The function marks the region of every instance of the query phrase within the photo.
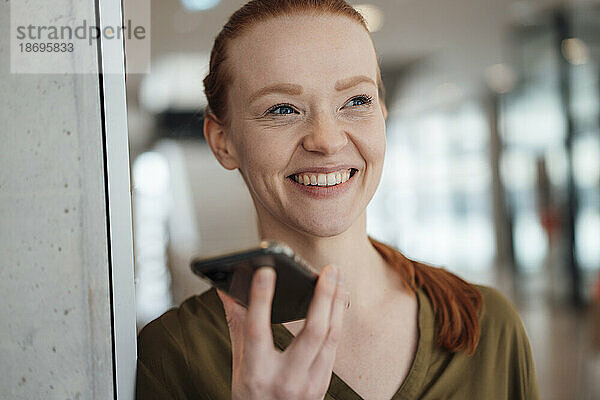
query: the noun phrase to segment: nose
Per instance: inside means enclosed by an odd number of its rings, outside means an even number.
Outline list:
[[[303,139],[303,147],[308,151],[320,152],[326,155],[334,154],[344,147],[348,141],[347,133],[339,126],[335,118],[325,113],[319,113],[316,117],[311,119],[307,133]]]

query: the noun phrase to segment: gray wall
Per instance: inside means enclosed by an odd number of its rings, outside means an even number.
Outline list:
[[[108,251],[102,139],[98,76],[93,74],[25,75],[10,74],[10,2],[0,1],[0,297],[0,399],[107,399],[113,396],[113,376]],[[52,12],[58,17],[68,16],[72,1],[53,0]],[[84,58],[97,60],[96,46],[90,46]],[[86,2],[90,12],[94,10],[94,2]]]

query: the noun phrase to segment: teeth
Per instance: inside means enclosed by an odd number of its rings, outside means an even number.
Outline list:
[[[328,174],[327,175],[327,184],[328,186],[335,185],[336,183],[335,173],[330,173]]]
[[[350,171],[345,171],[341,173],[341,183],[343,183],[347,181],[350,177]]]
[[[294,180],[299,183],[304,185],[321,186],[331,186],[346,182],[350,177],[350,170],[346,170],[342,171],[338,171],[326,174],[322,174],[318,173],[314,174],[308,173],[294,175]]]

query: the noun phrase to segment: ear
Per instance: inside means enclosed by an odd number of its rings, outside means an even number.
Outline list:
[[[387,108],[384,102],[385,101],[380,101],[380,104],[382,111],[384,119],[385,120],[387,120]]]
[[[236,155],[223,124],[218,120],[214,114],[210,113],[205,115],[203,129],[205,138],[208,144],[216,158],[223,167],[229,170],[237,169],[239,166]]]

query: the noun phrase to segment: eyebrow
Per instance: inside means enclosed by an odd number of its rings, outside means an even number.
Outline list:
[[[254,102],[257,99],[267,94],[274,93],[282,93],[292,95],[298,95],[302,94],[303,90],[302,86],[296,84],[282,83],[271,85],[258,90],[250,97],[249,102],[250,103]]]
[[[302,94],[303,90],[302,86],[296,84],[284,83],[279,83],[261,88],[251,95],[248,102],[251,103],[263,96],[272,93],[280,93],[292,95],[298,95]],[[334,87],[336,91],[341,91],[346,90],[364,82],[369,83],[377,87],[374,81],[370,78],[364,75],[358,75],[353,77],[348,78],[337,81]]]
[[[377,87],[376,83],[370,78],[364,75],[360,75],[352,77],[346,79],[340,80],[335,84],[335,90],[340,91],[346,90],[364,82],[369,83],[376,87]]]

